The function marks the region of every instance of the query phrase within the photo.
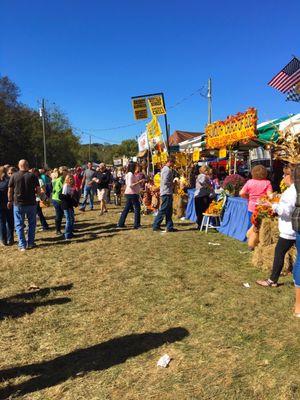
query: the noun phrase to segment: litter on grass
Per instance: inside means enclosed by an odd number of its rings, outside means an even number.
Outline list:
[[[246,288],[250,288],[250,284],[247,282],[242,284],[244,285],[243,286]]]
[[[240,251],[237,251],[241,254],[245,254],[249,253],[249,250],[245,251],[238,250]]]
[[[164,354],[158,361],[157,364],[157,366],[165,368],[168,367],[169,364],[171,360],[170,356],[168,354]]]
[[[208,245],[216,246],[220,246],[220,243],[212,242],[208,242]]]

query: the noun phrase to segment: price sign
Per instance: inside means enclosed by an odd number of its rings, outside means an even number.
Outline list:
[[[148,113],[146,99],[144,98],[139,98],[137,99],[133,99],[132,102],[134,112],[134,116],[136,120],[148,119]]]
[[[163,102],[162,96],[153,96],[155,97],[151,97],[148,99],[151,112],[153,116],[157,115],[159,115],[157,116],[166,114],[166,111]]]

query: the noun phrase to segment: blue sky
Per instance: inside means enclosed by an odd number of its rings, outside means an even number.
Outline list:
[[[168,0],[162,1],[127,0],[111,2],[91,0],[13,0],[1,0],[0,49],[0,75],[7,75],[18,84],[22,92],[21,101],[36,108],[38,100],[45,96],[49,103],[56,102],[68,116],[73,126],[83,131],[82,141],[87,142],[89,133],[94,134],[93,142],[117,142],[138,135],[145,127],[145,121],[137,125],[122,129],[102,131],[101,129],[134,123],[130,99],[132,95],[164,91],[167,109],[204,85],[210,76],[213,81],[213,120],[223,119],[250,106],[257,107],[260,121],[300,111],[300,103],[286,102],[282,94],[267,86],[267,82],[291,59],[292,54],[300,56],[299,24],[300,0],[288,0],[283,3],[275,0],[233,1]],[[176,130],[203,131],[207,120],[207,101],[198,94],[168,112],[168,117],[172,132]]]

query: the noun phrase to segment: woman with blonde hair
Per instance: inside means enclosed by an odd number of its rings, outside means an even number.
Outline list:
[[[5,169],[2,165],[0,168],[0,246],[12,245],[14,242],[14,227],[13,208],[9,209],[7,206],[8,200],[8,190],[9,178],[5,171]]]
[[[211,200],[211,196],[213,192],[213,190],[210,179],[211,170],[208,166],[204,165],[199,168],[199,173],[196,179],[196,189],[194,194],[195,208],[196,213],[197,217],[197,229],[200,230],[201,225],[203,217],[203,213],[206,211],[209,206]]]
[[[74,178],[72,174],[66,175],[62,190],[61,199],[62,200],[61,205],[66,219],[65,232],[65,240],[70,240],[74,236],[73,232],[74,228],[74,207],[78,207],[78,199],[75,187],[75,182]]]

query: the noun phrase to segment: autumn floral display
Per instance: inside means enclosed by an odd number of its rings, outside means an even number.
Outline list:
[[[220,215],[222,210],[223,204],[223,200],[217,201],[216,202],[215,200],[211,202],[208,208],[205,212],[205,213],[213,215]]]
[[[238,174],[233,174],[226,177],[223,183],[223,189],[229,194],[236,196],[238,196],[239,192],[244,185],[246,181],[245,178],[244,178]]]
[[[268,218],[272,219],[276,216],[271,206],[270,200],[264,196],[259,200],[259,202],[256,206],[251,218],[251,222],[254,226],[255,228],[259,229],[264,218]],[[273,200],[275,201],[273,202],[277,202],[277,198]]]

